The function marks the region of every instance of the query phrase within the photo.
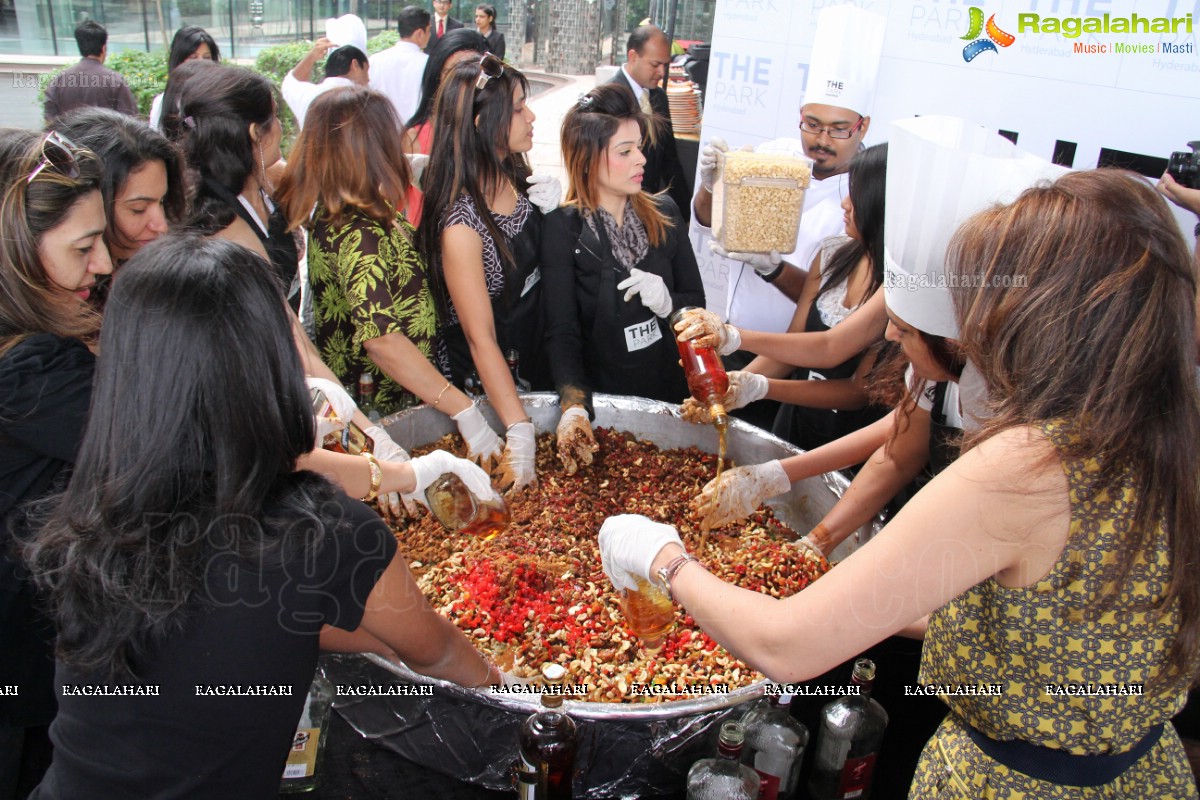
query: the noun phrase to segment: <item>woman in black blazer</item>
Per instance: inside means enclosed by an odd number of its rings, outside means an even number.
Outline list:
[[[495,26],[496,11],[494,6],[489,4],[479,4],[475,10],[474,19],[478,32],[487,40],[488,51],[502,60],[505,58],[506,46],[504,36]]]
[[[586,94],[564,118],[561,139],[570,185],[564,206],[545,217],[541,248],[547,350],[563,413],[559,426],[559,455],[570,474],[580,462],[589,463],[596,446],[590,428],[592,391],[680,402],[688,393],[668,317],[675,308],[705,303],[699,269],[678,207],[666,194],[648,195],[641,187],[646,159],[641,148],[650,124],[628,87],[606,83]]]

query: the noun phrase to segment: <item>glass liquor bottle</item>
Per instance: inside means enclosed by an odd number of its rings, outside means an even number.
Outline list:
[[[762,779],[761,800],[792,800],[797,794],[804,750],[808,743],[809,735],[807,728],[792,716],[790,710],[792,694],[784,693],[766,698],[744,715],[741,721],[745,729],[745,745],[742,759],[743,763],[753,767]]]
[[[285,765],[280,786],[280,793],[295,793],[312,791],[316,786],[318,773],[328,734],[332,704],[336,691],[332,684],[324,675],[319,665],[309,689],[304,706]]]
[[[473,493],[455,473],[447,472],[435,479],[425,491],[428,507],[441,524],[448,530],[489,541],[507,528],[510,518],[506,504],[500,496],[480,497]]]
[[[754,770],[740,762],[744,738],[744,729],[741,723],[734,721],[725,721],[721,726],[717,757],[698,760],[689,771],[687,781],[687,800],[755,800],[759,797],[760,777]]]
[[[651,654],[655,654],[661,647],[665,637],[675,625],[675,610],[672,601],[657,585],[637,576],[633,576],[638,589],[622,589],[620,605],[628,628],[641,639],[643,647]]]
[[[874,765],[889,717],[879,703],[870,697],[876,669],[872,661],[866,658],[855,661],[851,682],[859,687],[860,695],[843,697],[825,706],[821,713],[821,721],[813,768],[807,785],[813,800],[864,800],[870,796]]]
[[[360,376],[358,383],[358,407],[367,418],[373,423],[377,422],[382,418],[375,401],[376,391],[376,385],[374,377],[370,372],[364,371]]]
[[[578,736],[575,722],[562,710],[563,696],[554,689],[562,686],[567,671],[560,664],[548,663],[541,668],[545,692],[541,695],[542,710],[528,717],[522,725],[519,736],[520,772],[537,774],[536,789],[532,796],[538,800],[571,800],[575,758],[578,746]]]
[[[728,376],[716,351],[710,347],[697,347],[694,340],[684,341],[676,341],[690,393],[696,400],[709,408],[715,426],[721,431],[728,426],[728,414],[723,404],[724,398],[729,386]],[[669,319],[669,327],[672,332],[684,312],[694,307],[684,307],[673,312]]]
[[[519,351],[515,349],[508,349],[505,354],[506,362],[510,370],[515,387],[518,391],[523,392],[531,391],[531,384],[526,380],[520,377],[519,368]]]

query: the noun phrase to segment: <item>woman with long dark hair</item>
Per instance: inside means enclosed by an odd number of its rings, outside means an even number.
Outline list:
[[[595,445],[590,426],[593,391],[645,397],[676,403],[688,394],[686,382],[678,363],[678,350],[666,319],[675,307],[704,305],[703,285],[680,212],[667,194],[649,195],[641,189],[646,159],[641,150],[649,122],[627,86],[607,83],[586,93],[564,118],[561,137],[563,156],[570,180],[565,205],[547,216],[540,246],[545,294],[546,346],[563,413],[559,423],[558,450],[569,474],[592,460]]]
[[[476,31],[460,28],[448,32],[430,47],[422,78],[420,99],[414,114],[404,122],[403,147],[405,153],[416,157],[429,156],[433,148],[433,114],[435,101],[442,82],[453,68],[464,61],[478,60],[487,50],[487,42]],[[416,184],[408,189],[405,211],[406,216],[414,226],[419,226],[423,213],[423,193]]]
[[[202,28],[195,26],[184,26],[177,30],[173,37],[168,55],[168,81],[178,66],[193,60],[202,60],[214,63],[220,63],[220,49],[213,37]],[[164,94],[160,93],[153,98],[148,118],[149,125],[153,128],[161,130],[161,123]]]
[[[19,686],[19,695],[0,694],[0,795],[22,797],[35,785],[51,760],[46,728],[55,715],[53,648],[53,625],[40,613],[38,599],[17,554],[18,545],[33,535],[27,512],[33,502],[63,488],[73,466],[86,419],[95,360],[93,353],[101,319],[88,300],[97,280],[111,272],[111,263],[102,238],[106,228],[100,163],[93,154],[62,136],[3,128],[0,132],[0,290],[0,653],[0,685]]]
[[[436,298],[445,308],[438,353],[440,368],[460,388],[475,371],[508,434],[500,471],[500,486],[518,488],[536,482],[534,427],[517,393],[516,381],[505,359],[508,351],[517,351],[521,375],[535,390],[550,386],[544,355],[539,257],[541,214],[524,191],[530,170],[526,154],[532,147],[534,114],[528,105],[528,83],[523,75],[489,54],[477,62],[462,62],[450,72],[439,91],[435,127],[439,131],[424,178],[425,208],[418,239],[431,264]]]
[[[249,69],[225,66],[196,71],[183,86],[179,98],[180,143],[188,167],[195,175],[191,190],[191,208],[186,227],[204,235],[220,235],[262,253],[270,262],[294,311],[299,309],[300,297],[297,243],[271,196],[274,188],[267,170],[283,157],[280,148],[282,130],[276,114],[276,105],[270,81]]]
[[[775,681],[808,678],[898,631],[925,632],[920,683],[945,687],[1001,685],[1001,693],[945,692],[950,712],[924,751],[909,797],[1012,798],[1196,797],[1195,781],[1170,719],[1182,706],[1200,662],[1200,401],[1195,376],[1194,307],[1197,280],[1189,251],[1167,206],[1142,177],[1112,169],[1068,174],[974,216],[954,234],[946,264],[963,354],[977,364],[989,390],[991,413],[959,458],[912,499],[877,536],[806,590],[782,601],[728,586],[685,558],[675,529],[632,516],[608,520],[599,537],[606,570],[621,587],[664,570],[671,593],[709,634]]]
[[[60,712],[50,732],[57,746],[54,762],[34,797],[273,797],[312,676],[323,627],[331,626],[399,656],[412,668],[468,686],[498,683],[503,677],[450,622],[436,614],[420,593],[388,527],[372,512],[314,473],[295,469],[315,440],[311,402],[278,284],[254,253],[225,240],[167,236],[148,246],[126,265],[108,303],[92,409],[73,480],[25,555],[47,595],[58,630]],[[439,451],[403,465],[402,491],[415,499],[447,468],[473,481],[479,469]],[[116,702],[102,692],[124,693]]]
[[[376,408],[384,415],[399,409],[400,392],[406,390],[455,419],[473,457],[486,461],[499,455],[503,445],[466,394],[448,382],[431,362],[437,330],[437,317],[425,261],[414,242],[415,230],[400,211],[410,180],[408,162],[394,134],[398,124],[393,105],[384,94],[356,86],[329,91],[317,98],[308,112],[312,123],[300,133],[278,194],[290,228],[309,227],[308,266],[314,297],[315,346],[343,385],[356,386],[363,373],[374,375]]]
[[[59,118],[52,126],[56,131],[96,154],[103,166],[100,188],[107,214],[106,243],[115,264],[119,264],[182,221],[186,208],[186,192],[183,179],[182,160],[176,148],[157,131],[141,121],[108,109],[86,107]]]

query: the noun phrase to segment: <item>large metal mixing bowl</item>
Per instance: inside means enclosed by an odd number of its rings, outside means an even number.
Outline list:
[[[427,696],[339,696],[335,706],[359,732],[413,761],[447,774],[494,789],[512,788],[509,768],[516,756],[517,731],[522,720],[539,707],[536,699],[507,695],[490,695],[419,675],[400,665],[372,655],[330,658],[327,662],[333,682],[358,686],[431,685]],[[689,767],[698,758],[711,754],[715,744],[715,729],[726,716],[764,693],[762,683],[725,694],[651,704],[630,705],[566,701],[565,708],[579,724],[581,743],[574,789],[577,798],[646,797],[680,790]],[[678,417],[678,406],[635,398],[599,395],[595,396],[596,425],[631,432],[664,448],[696,447],[716,453],[718,436],[712,427],[689,424]],[[769,502],[778,518],[798,532],[810,530],[832,507],[848,483],[841,475],[831,474],[798,482],[789,493]],[[383,423],[393,438],[407,448],[427,444],[456,429],[450,418],[423,405],[387,418]],[[735,419],[729,428],[728,455],[737,464],[754,464],[800,452],[796,448],[760,429]],[[554,432],[560,414],[555,394],[534,393],[521,396],[538,432]],[[495,428],[503,428],[485,401],[480,408]],[[847,543],[847,551],[870,532],[864,531]]]

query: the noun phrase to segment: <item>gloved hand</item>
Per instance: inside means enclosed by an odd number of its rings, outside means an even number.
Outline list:
[[[358,407],[342,386],[326,379],[314,377],[306,377],[306,382],[310,389],[319,389],[324,395],[328,404],[326,408],[315,410],[317,429],[315,447],[321,448],[325,435],[341,431],[352,418]]]
[[[581,464],[585,466],[592,463],[594,454],[599,448],[595,441],[586,410],[574,405],[562,412],[556,431],[558,457],[562,462],[568,475],[574,475]]]
[[[498,496],[487,474],[477,465],[465,459],[458,458],[445,451],[438,450],[411,460],[416,485],[412,491],[401,495],[407,501],[415,501],[429,508],[424,491],[440,476],[450,471],[460,478],[468,489],[481,499],[496,499]]]
[[[709,481],[699,494],[690,503],[691,511],[701,518],[702,531],[723,526],[744,518],[754,512],[765,500],[788,491],[791,483],[780,461],[774,460],[758,465],[739,467],[726,472],[721,476],[719,488],[716,479]]]
[[[409,163],[412,185],[419,190],[422,189],[421,182],[422,177],[430,159],[429,155],[417,153],[406,155]]]
[[[527,193],[530,202],[539,208],[543,214],[547,214],[554,210],[560,205],[563,192],[561,183],[557,177],[544,173],[537,173],[526,179],[529,186]]]
[[[617,285],[617,290],[626,290],[624,300],[629,303],[635,294],[640,296],[640,300],[644,306],[658,316],[664,318],[670,315],[673,309],[673,301],[663,279],[657,275],[634,268],[630,270],[630,276]]]
[[[727,251],[714,241],[709,241],[709,249],[716,255],[745,263],[752,268],[760,275],[769,275],[777,270],[782,261],[782,256],[777,250],[769,253],[755,253],[733,252]]]
[[[637,588],[634,575],[650,581],[650,570],[654,560],[663,547],[671,543],[683,544],[676,529],[671,525],[655,522],[644,516],[627,514],[608,517],[601,526],[599,533],[599,544],[604,572],[617,590]]]
[[[468,446],[468,457],[481,465],[485,471],[490,472],[500,456],[503,448],[503,441],[490,427],[476,405],[473,404],[451,417],[457,426],[460,434]]]
[[[500,465],[495,472],[497,486],[503,491],[515,492],[529,485],[536,485],[537,477],[535,465],[536,455],[536,437],[533,422],[521,422],[513,425],[508,429],[507,440]]]
[[[701,150],[698,159],[699,168],[702,187],[710,192],[713,190],[718,164],[718,152],[727,152],[729,147],[723,138],[714,136]]]
[[[374,443],[373,453],[379,460],[397,463],[403,463],[410,460],[410,456],[401,446],[397,444],[381,426],[373,425],[365,429],[364,433],[372,439]],[[390,521],[400,522],[405,516],[404,511],[407,506],[408,515],[415,515],[417,509],[410,503],[402,503],[402,499],[398,492],[391,492],[379,497],[378,504]]]
[[[760,374],[743,371],[729,371],[729,387],[723,399],[723,406],[729,411],[741,408],[766,396],[768,389],[768,379]],[[712,419],[709,406],[698,402],[694,398],[688,397],[681,406],[681,415],[685,421],[700,424],[712,424]]]
[[[734,326],[722,323],[719,316],[703,308],[694,308],[682,312],[682,317],[674,326],[678,341],[695,340],[697,347],[712,347],[721,355],[728,355],[741,348],[741,334]]]

